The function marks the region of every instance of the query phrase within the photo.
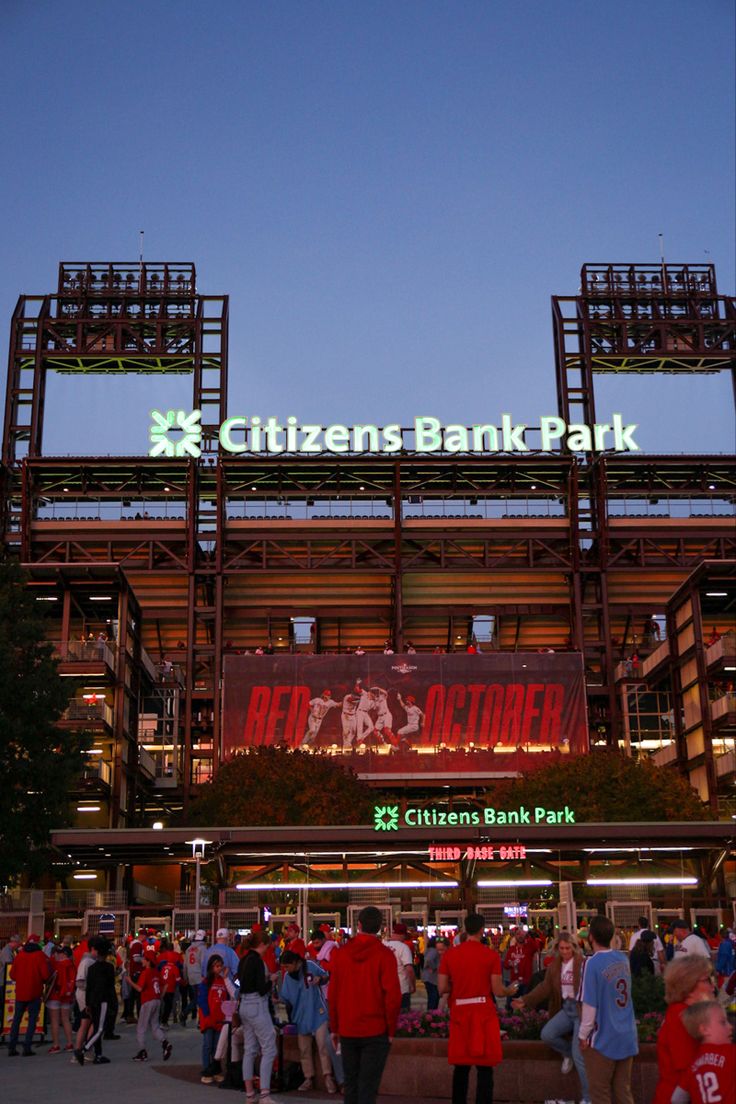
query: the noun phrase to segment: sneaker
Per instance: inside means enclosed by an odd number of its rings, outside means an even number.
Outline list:
[[[36,1056],[36,1054],[33,1050],[29,1049],[24,1049],[23,1052],[23,1057],[31,1057]]]
[[[271,1097],[270,1093],[266,1093],[265,1095],[259,1095],[258,1100],[259,1104],[279,1104],[275,1099]]]
[[[65,1046],[64,1049],[65,1052],[71,1052],[75,1049],[73,1044],[70,1043]]]
[[[336,1094],[338,1090],[337,1085],[334,1079],[331,1075],[325,1075],[325,1085],[326,1091],[330,1094]]]
[[[563,1060],[561,1066],[561,1072],[564,1074],[568,1074],[572,1071],[574,1064],[571,1056],[566,1056]]]
[[[60,1053],[61,1051],[61,1047],[57,1045],[55,1045],[50,1047],[47,1053],[50,1054]]]
[[[225,1074],[221,1073],[217,1073],[213,1077],[214,1082],[220,1084],[225,1081]]]
[[[167,1039],[162,1045],[163,1060],[168,1061],[171,1056],[173,1048],[171,1043]]]
[[[120,1035],[115,1033],[107,1034],[103,1035],[103,1040],[118,1040],[122,1037]]]
[[[18,1056],[19,1052],[14,1048],[10,1049],[9,1048],[8,1055],[9,1057],[13,1057]]]
[[[200,1078],[200,1082],[203,1084],[211,1084],[214,1082],[214,1078],[212,1075],[204,1074]]]
[[[148,1058],[147,1052],[145,1049],[141,1049],[136,1055],[134,1055],[132,1060],[140,1062],[145,1062]]]
[[[298,1086],[298,1091],[302,1092],[311,1091],[313,1087],[313,1079],[308,1077]]]
[[[92,1063],[97,1065],[102,1064],[110,1064],[110,1059],[103,1055],[96,1055]]]
[[[84,1066],[84,1053],[82,1049],[75,1049],[73,1053],[74,1053],[74,1059],[80,1066]]]

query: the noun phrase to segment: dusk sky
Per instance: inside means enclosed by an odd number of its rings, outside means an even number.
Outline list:
[[[497,421],[503,411],[531,424],[556,410],[550,295],[576,293],[583,262],[657,262],[662,232],[668,261],[715,264],[721,293],[734,292],[734,12],[732,0],[620,0],[615,4],[518,2],[331,2],[147,0],[115,5],[107,0],[4,0],[0,41],[3,91],[1,197],[4,215],[0,295],[4,345],[17,295],[54,291],[58,261],[135,261],[140,228],[145,229],[145,259],[195,262],[200,292],[230,294],[230,414],[296,415],[300,421],[386,424],[431,414],[447,422]],[[146,453],[149,409],[191,404],[189,378],[52,377],[49,383],[45,453]],[[638,441],[649,452],[730,452],[735,442],[731,381],[724,376],[597,378],[597,406],[602,421],[614,410],[640,425]]]

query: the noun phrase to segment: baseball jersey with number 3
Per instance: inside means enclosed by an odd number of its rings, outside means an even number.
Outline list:
[[[596,1009],[595,1026],[590,1038],[590,1045],[609,1059],[618,1060],[630,1057],[638,1053],[637,1031],[631,996],[631,975],[628,957],[625,953],[613,950],[597,952],[584,962],[579,998]]]

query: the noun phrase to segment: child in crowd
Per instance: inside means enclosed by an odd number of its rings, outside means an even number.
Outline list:
[[[214,954],[208,959],[206,976],[200,984],[198,990],[199,1023],[202,1034],[202,1071],[200,1079],[202,1083],[222,1082],[224,1077],[214,1056],[219,1034],[225,1022],[225,1016],[221,1004],[235,996],[235,987],[228,977],[228,970],[220,954]]]
[[[172,1046],[159,1022],[161,999],[161,982],[156,963],[156,951],[151,947],[143,957],[143,968],[136,982],[129,977],[128,981],[132,988],[140,993],[141,1002],[136,1031],[139,1050],[132,1060],[141,1062],[149,1059],[145,1046],[147,1029],[150,1026],[154,1040],[161,1042],[164,1062],[171,1058]]]
[[[682,1014],[682,1021],[687,1031],[699,1044],[696,1056],[681,1083],[672,1096],[672,1104],[724,1104],[736,1104],[736,1046],[733,1042],[733,1032],[722,1007],[717,1001],[702,1001],[690,1005]]]

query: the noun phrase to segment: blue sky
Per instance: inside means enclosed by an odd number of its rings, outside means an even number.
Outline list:
[[[131,3],[5,0],[0,45],[4,90],[1,198],[5,215],[0,317],[8,321],[18,294],[53,291],[58,260],[135,260],[139,228],[145,228],[147,259],[196,262],[201,292],[231,294],[229,412],[324,422],[408,422],[417,414],[435,414],[447,422],[495,421],[503,410],[529,423],[556,409],[549,295],[574,293],[584,261],[656,261],[662,231],[668,260],[716,263],[721,291],[734,292],[734,21],[732,0],[658,0],[601,5],[584,2],[252,2],[161,0]],[[715,452],[733,449],[731,382],[721,377],[597,378],[598,416],[621,409],[646,451]],[[147,449],[147,410],[189,400],[189,380],[51,378],[44,452],[141,453]]]

